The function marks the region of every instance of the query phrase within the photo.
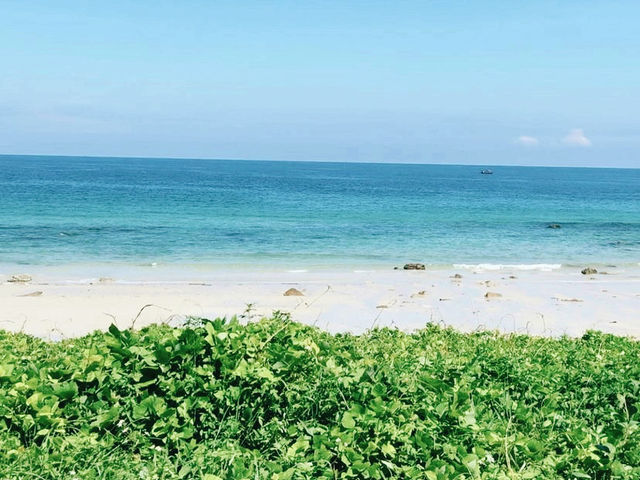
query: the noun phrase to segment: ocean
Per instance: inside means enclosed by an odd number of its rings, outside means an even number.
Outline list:
[[[640,169],[541,168],[536,167],[339,163],[27,156],[0,156],[0,273],[41,268],[73,267],[95,269],[162,266],[222,271],[226,269],[267,270],[309,270],[390,269],[408,262],[423,262],[435,269],[483,264],[488,268],[498,268],[502,265],[546,269],[585,264],[626,266],[640,263]],[[493,175],[480,175],[481,168],[492,168]],[[559,224],[561,228],[547,228],[551,224]]]

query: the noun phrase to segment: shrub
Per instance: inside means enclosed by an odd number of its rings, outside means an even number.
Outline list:
[[[412,334],[381,328],[360,336],[334,335],[290,321],[286,315],[277,313],[270,319],[243,325],[234,320],[195,320],[180,329],[158,324],[138,331],[116,329],[58,343],[0,331],[0,478],[107,478],[300,479],[371,478],[434,479],[640,478],[640,440],[638,402],[640,391],[640,344],[634,340],[591,332],[579,339],[553,339],[485,332],[465,334],[431,325]]]

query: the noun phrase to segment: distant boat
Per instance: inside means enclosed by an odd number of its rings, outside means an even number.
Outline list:
[[[479,173],[484,174],[493,174],[493,171],[489,169],[484,169]]]

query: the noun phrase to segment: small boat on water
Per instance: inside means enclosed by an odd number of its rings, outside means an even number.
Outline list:
[[[493,171],[489,169],[484,169],[479,173],[484,174],[493,174]]]

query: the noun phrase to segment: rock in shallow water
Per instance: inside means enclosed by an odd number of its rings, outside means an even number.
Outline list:
[[[407,263],[409,264],[405,264],[403,268],[405,270],[425,270],[426,268],[424,264],[420,263]]]

